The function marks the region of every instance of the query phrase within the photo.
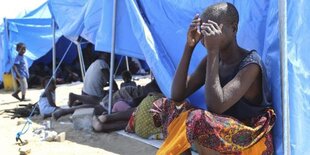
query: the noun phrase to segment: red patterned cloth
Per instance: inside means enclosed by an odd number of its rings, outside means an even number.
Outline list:
[[[195,140],[198,144],[210,149],[226,154],[242,154],[242,151],[252,147],[254,145],[259,142],[262,138],[266,139],[264,143],[266,149],[262,151],[265,155],[273,154],[273,149],[272,138],[270,132],[275,122],[276,117],[273,109],[266,109],[265,113],[255,118],[250,118],[246,121],[242,122],[230,116],[225,116],[219,115],[203,110],[199,109],[195,109],[189,106],[189,104],[185,102],[181,104],[183,106],[176,106],[176,103],[170,100],[162,98],[154,102],[153,110],[154,114],[154,119],[160,118],[161,120],[153,120],[159,122],[163,125],[165,137],[169,136],[167,129],[171,122],[180,115],[183,111],[189,110],[188,115],[186,120],[186,132],[187,140],[191,145]]]

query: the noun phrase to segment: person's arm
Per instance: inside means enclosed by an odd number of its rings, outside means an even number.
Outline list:
[[[46,91],[45,94],[50,105],[50,106],[55,107],[57,107],[54,100],[52,93],[48,91]]]
[[[259,66],[255,64],[251,64],[240,70],[234,78],[223,87],[221,87],[219,78],[218,67],[218,58],[215,57],[217,56],[212,56],[212,58],[209,54],[209,58],[208,63],[209,61],[211,62],[207,64],[215,67],[207,67],[207,76],[206,81],[208,81],[206,84],[206,98],[208,105],[209,110],[216,113],[220,114],[224,112],[232,106],[239,100],[241,99],[250,87],[260,74],[260,70]]]
[[[136,87],[137,86],[136,82],[132,81],[131,80],[132,85]]]
[[[193,20],[188,31],[187,36],[187,41],[184,50],[183,55],[177,69],[173,80],[171,94],[171,98],[176,101],[181,101],[185,99],[186,98],[200,87],[204,84],[203,83],[204,79],[201,77],[205,76],[203,74],[199,74],[199,72],[204,70],[200,67],[205,66],[206,63],[202,64],[201,62],[195,73],[192,76],[188,77],[188,70],[193,51],[195,47],[200,40],[201,38],[201,33],[197,30],[199,29],[196,28],[200,26],[201,20],[198,15],[196,15]],[[206,58],[201,61],[203,62],[206,61]]]
[[[101,70],[103,74],[104,77],[102,77],[106,80],[104,81],[108,81],[109,83],[110,74],[109,70],[106,68],[105,68]],[[119,90],[118,86],[114,78],[113,81],[112,85],[113,89],[111,90],[115,91]]]
[[[16,78],[20,78],[21,77],[16,65],[14,63],[13,68],[13,69],[16,74]]]
[[[188,67],[184,68],[186,67],[181,66],[181,62],[180,65],[179,64],[178,69],[173,81],[172,90],[172,99],[176,101],[182,101],[185,99],[197,90],[203,85],[204,85],[205,79],[205,75],[206,70],[205,70],[207,62],[207,57],[208,56],[204,57],[197,68],[192,75],[188,76],[187,73]],[[182,76],[184,76],[187,78],[182,78]],[[186,72],[185,70],[186,68]]]
[[[247,66],[238,72],[236,76],[223,87],[222,87],[220,83],[219,72],[219,44],[223,36],[221,30],[222,32],[222,25],[218,26],[215,22],[210,21],[205,25],[203,24],[201,28],[204,35],[204,43],[208,50],[208,54],[206,72],[206,81],[205,89],[206,101],[208,105],[208,110],[209,110],[215,113],[220,114],[224,112],[232,106],[239,100],[243,97],[246,92],[257,78],[260,74],[260,70],[259,66],[255,64],[251,64]],[[204,31],[204,28],[208,28],[209,31]]]
[[[120,86],[120,88],[124,87],[124,82],[122,82]]]
[[[13,70],[16,74],[16,78],[20,78],[21,76],[20,77],[20,72],[18,70],[17,65],[20,64],[20,58],[18,55],[15,59],[13,67]]]
[[[134,106],[138,106],[146,96],[140,96],[132,99],[134,100],[132,101],[133,105]]]

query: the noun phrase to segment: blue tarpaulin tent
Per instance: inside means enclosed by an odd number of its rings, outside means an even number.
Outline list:
[[[259,52],[267,68],[268,77],[270,78],[274,105],[276,110],[277,116],[276,127],[273,129],[276,154],[289,154],[289,152],[282,152],[290,150],[292,154],[306,154],[310,153],[307,141],[309,137],[309,125],[305,122],[309,122],[310,118],[308,111],[309,110],[310,92],[309,78],[310,72],[310,63],[306,60],[309,54],[306,50],[310,44],[306,38],[309,35],[307,29],[310,24],[310,14],[305,11],[310,6],[310,2],[302,1],[297,3],[291,0],[287,0],[284,6],[284,10],[287,16],[279,16],[279,4],[284,1],[256,1],[249,0],[241,1],[227,0],[235,5],[239,11],[240,17],[239,29],[237,38],[240,45],[248,50],[255,49]],[[205,7],[221,0],[198,0],[194,1],[158,0],[154,1],[148,0],[127,0],[117,2],[115,52],[117,54],[135,57],[146,60],[154,74],[164,94],[169,97],[171,84],[174,73],[183,51],[188,26],[191,20],[196,13],[200,13]],[[111,40],[112,34],[113,0],[107,0],[80,1],[64,0],[60,1],[54,0],[49,0],[48,3],[53,16],[62,34],[74,42],[80,36],[95,44],[96,50],[105,51],[111,51],[112,47]],[[288,56],[287,63],[282,65],[287,66],[288,79],[284,79],[284,83],[288,84],[288,94],[284,97],[288,98],[288,102],[282,102],[281,95],[281,85],[280,62],[280,49]],[[194,53],[192,63],[189,70],[192,73],[199,61],[207,53],[200,44]],[[202,108],[206,108],[203,97],[203,88],[190,98],[191,103],[196,106]],[[279,23],[280,19],[285,19],[283,23],[287,24],[287,29],[281,31]],[[283,116],[282,107],[286,107],[285,111],[289,113],[288,117],[283,120]],[[283,129],[283,122],[288,122],[289,130]],[[286,48],[280,48],[280,38],[282,40]],[[285,140],[290,146],[284,146],[283,139],[283,134]],[[287,131],[290,133],[284,135],[282,131]],[[282,31],[285,35],[280,35]]]
[[[27,51],[25,55],[27,59],[29,67],[30,67],[33,61],[41,58],[39,61],[43,61],[46,63],[51,63],[52,59],[53,35],[53,19],[47,1],[43,2],[38,4],[40,4],[37,8],[26,13],[24,15],[9,19],[4,19],[4,23],[3,23],[0,28],[1,39],[0,50],[4,52],[0,53],[1,62],[0,69],[0,81],[2,81],[2,74],[10,71],[12,64],[13,66],[14,59],[17,54],[15,50],[15,45],[19,42],[24,42],[27,47]],[[70,41],[64,37],[61,37],[62,35],[61,31],[57,30],[55,32],[55,48],[57,52],[55,56],[59,60],[63,55],[71,41]],[[64,60],[65,62],[70,63],[76,58],[77,54],[77,46],[71,46],[67,55]],[[49,53],[47,52],[52,51]],[[43,58],[40,57],[44,56]]]
[[[310,24],[310,14],[306,10],[310,9],[310,1],[299,1],[287,0],[287,28],[285,32],[287,35],[287,39],[284,41],[287,47],[288,63],[286,64],[288,67],[288,83],[289,91],[288,100],[289,98],[288,110],[290,115],[289,119],[290,129],[290,136],[289,140],[291,148],[291,153],[296,155],[301,154],[310,154],[310,149],[308,145],[310,127],[308,123],[306,123],[310,121],[310,112],[309,114],[310,106],[310,63],[308,59],[310,58],[309,45],[310,47],[310,40],[308,39],[310,36],[309,30]]]
[[[4,19],[4,23],[2,25],[3,28],[1,32],[1,46],[3,50],[1,50],[1,58],[2,58],[0,70],[1,76],[0,81],[2,78],[2,74],[5,72],[10,72],[10,69],[13,64],[15,56],[18,54],[15,50],[15,45],[19,42],[23,42],[27,45],[27,49],[26,56],[29,66],[31,65],[33,61],[41,57],[47,53],[51,49],[52,45],[53,34],[52,21],[52,17],[48,7],[47,2],[43,3],[34,10],[31,11],[24,15],[25,16],[9,19]],[[56,32],[56,41],[62,35],[58,32]]]

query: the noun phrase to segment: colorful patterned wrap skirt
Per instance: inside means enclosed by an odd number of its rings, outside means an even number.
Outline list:
[[[187,102],[183,102],[180,106],[176,106],[176,103],[171,100],[164,98],[156,100],[153,104],[153,107],[151,111],[153,114],[153,121],[156,126],[162,125],[165,138],[164,143],[158,151],[157,154],[161,155],[170,154],[179,154],[190,148],[194,143],[222,154],[258,154],[269,155],[273,154],[273,146],[272,137],[270,132],[275,122],[276,117],[273,109],[266,109],[265,113],[255,118],[249,118],[249,120],[242,122],[230,116],[218,115],[205,110],[197,109],[192,108]]]

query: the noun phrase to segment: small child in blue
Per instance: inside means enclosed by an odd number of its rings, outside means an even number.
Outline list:
[[[13,72],[14,78],[18,81],[19,85],[19,87],[12,95],[12,96],[21,101],[26,101],[25,97],[26,91],[28,87],[27,79],[29,78],[28,65],[26,60],[24,56],[24,54],[26,51],[26,47],[24,43],[18,43],[16,46],[16,50],[18,53],[18,54],[15,59],[13,67]],[[22,92],[22,96],[21,99],[18,95],[19,92]]]
[[[43,92],[38,102],[40,113],[43,117],[44,118],[51,117],[53,112],[58,109],[58,108],[55,103],[55,94],[56,84],[55,80],[51,80],[51,81],[48,87],[45,86],[48,84],[50,78],[48,77],[47,77],[42,80],[42,87],[47,89],[44,91],[43,89]]]
[[[135,82],[133,81],[132,80],[132,74],[130,73],[131,72],[126,70],[122,72],[122,78],[124,82],[122,82],[120,87],[122,88],[125,87],[130,86],[135,87],[137,86]]]

